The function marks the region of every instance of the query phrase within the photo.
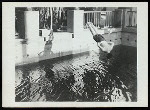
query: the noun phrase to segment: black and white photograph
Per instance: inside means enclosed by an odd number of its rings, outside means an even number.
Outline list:
[[[34,5],[24,6],[14,6],[15,15],[14,20],[14,35],[12,35],[14,42],[14,51],[14,73],[9,77],[15,77],[14,86],[14,96],[15,102],[57,102],[81,102],[118,102],[118,104],[121,102],[138,102],[138,89],[140,89],[137,81],[141,79],[138,76],[138,39],[137,40],[138,32],[138,14],[137,6],[116,6],[114,7],[102,5],[98,6],[85,6],[81,5],[69,6],[63,5],[37,6]]]

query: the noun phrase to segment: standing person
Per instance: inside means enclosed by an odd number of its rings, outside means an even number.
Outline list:
[[[48,56],[53,53],[51,49],[52,49],[52,42],[54,38],[53,34],[53,30],[50,30],[50,34],[49,35],[48,34],[49,38],[46,42],[44,49],[44,55]]]
[[[51,28],[50,33],[48,36],[49,36],[49,40],[47,40],[52,42],[54,38],[53,34],[53,30]]]

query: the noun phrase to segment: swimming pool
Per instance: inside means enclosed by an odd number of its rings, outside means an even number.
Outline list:
[[[24,102],[49,101],[66,101],[89,102],[116,102],[137,101],[137,47],[132,47],[120,45],[116,45],[112,51],[113,58],[109,59],[106,58],[106,54],[100,51],[98,52],[93,51],[82,53],[76,55],[72,55],[65,57],[48,60],[42,61],[38,63],[30,64],[22,66],[16,66],[15,71],[15,89],[16,99],[15,97],[16,102],[20,102],[20,101]]]

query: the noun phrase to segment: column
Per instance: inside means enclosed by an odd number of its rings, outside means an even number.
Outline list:
[[[75,34],[79,33],[83,31],[83,12],[85,11],[81,10],[68,10],[67,15],[67,31],[70,32],[71,32]]]
[[[25,39],[27,39],[27,45],[26,49],[28,57],[34,57],[38,55],[39,51],[38,44],[39,46],[39,11],[25,11],[24,13],[24,17],[25,21],[24,19],[25,25]]]

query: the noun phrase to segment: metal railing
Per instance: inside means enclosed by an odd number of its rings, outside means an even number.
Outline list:
[[[123,11],[122,9],[117,9],[119,10],[111,11],[86,11],[84,12],[83,25],[85,30],[87,28],[86,24],[87,22],[91,22],[93,23],[95,27],[100,28],[112,28],[110,27],[116,28],[131,27],[136,27],[137,25],[137,12],[135,11],[126,11],[128,10]]]
[[[125,11],[125,23],[124,27],[137,27],[137,12],[135,11]]]
[[[114,15],[115,15],[113,11],[85,11],[84,14],[84,19],[83,17],[84,24],[83,22],[84,28],[87,28],[86,25],[87,22],[92,22],[93,23],[95,27],[99,28],[103,28],[112,27],[114,26],[114,21],[115,23],[114,19]]]

